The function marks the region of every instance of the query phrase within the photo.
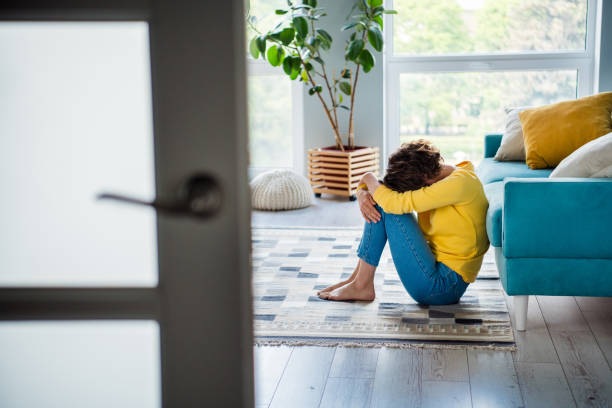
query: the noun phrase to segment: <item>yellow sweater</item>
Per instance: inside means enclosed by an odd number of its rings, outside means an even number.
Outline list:
[[[395,214],[417,212],[419,225],[437,261],[441,262],[460,274],[465,282],[474,282],[481,266],[483,257],[489,246],[485,221],[488,204],[482,185],[475,173],[472,163],[464,161],[456,165],[456,169],[447,177],[431,185],[417,190],[400,193],[381,185],[373,194],[373,198],[385,212]]]

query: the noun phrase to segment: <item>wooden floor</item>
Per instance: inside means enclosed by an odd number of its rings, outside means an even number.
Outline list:
[[[467,350],[394,349],[314,347],[255,347],[256,407],[437,407],[612,407],[612,298],[599,298],[530,296],[527,332],[515,332],[518,352]],[[296,212],[265,213],[254,212],[253,225],[353,226],[362,224],[356,203],[324,199],[317,200],[314,207]],[[512,313],[512,300],[507,297],[508,307]]]

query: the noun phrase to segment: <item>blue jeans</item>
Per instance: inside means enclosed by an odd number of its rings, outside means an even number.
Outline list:
[[[440,305],[457,303],[469,284],[465,282],[461,276],[444,264],[436,260],[413,214],[404,214],[398,215],[386,213],[377,204],[376,209],[381,213],[381,221],[366,223],[358,250],[358,255],[361,260],[373,266],[378,266],[379,260],[388,239],[392,256],[399,276],[403,285],[413,299],[422,304],[431,305]]]

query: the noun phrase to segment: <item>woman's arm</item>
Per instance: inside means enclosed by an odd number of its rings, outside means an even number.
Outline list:
[[[360,180],[360,184],[364,184],[367,186],[367,190],[371,193],[370,194],[374,195],[374,193],[381,184],[380,183],[376,177],[373,172],[367,172],[362,176]]]
[[[422,212],[468,200],[473,196],[473,191],[457,175],[453,174],[433,184],[414,191],[407,191],[402,193],[394,191],[379,183],[373,173],[366,173],[362,178],[362,182],[367,185],[368,189],[376,202],[386,213],[399,214],[409,213],[413,211]]]

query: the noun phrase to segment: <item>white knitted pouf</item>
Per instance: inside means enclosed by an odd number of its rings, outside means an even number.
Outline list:
[[[285,210],[303,208],[311,205],[313,194],[308,180],[302,176],[287,170],[273,170],[259,175],[252,180],[250,184],[252,195],[252,207],[261,210]]]

